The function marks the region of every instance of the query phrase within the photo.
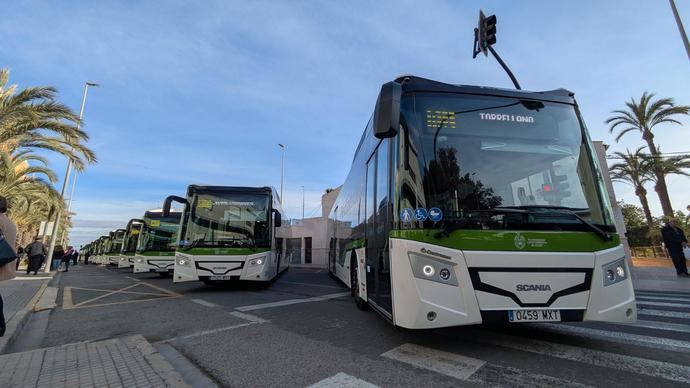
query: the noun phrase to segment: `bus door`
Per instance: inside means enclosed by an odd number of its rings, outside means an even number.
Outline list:
[[[390,202],[389,187],[390,179],[389,142],[386,138],[379,145],[367,163],[366,198],[365,210],[366,218],[366,241],[367,299],[392,319],[392,306],[389,251],[388,246],[390,227],[390,218],[389,206]]]

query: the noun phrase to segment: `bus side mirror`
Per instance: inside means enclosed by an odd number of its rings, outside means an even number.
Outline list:
[[[163,217],[167,217],[170,215],[170,211],[171,205],[173,201],[178,202],[182,204],[188,204],[188,201],[184,198],[177,196],[171,195],[166,198],[164,202],[163,207],[162,213]]]
[[[274,214],[274,227],[281,227],[282,225],[282,217],[280,213],[275,209],[271,210]]]
[[[397,134],[399,126],[400,118],[402,88],[400,83],[392,81],[382,85],[376,104],[374,112],[373,121],[375,137],[381,139],[393,137]]]

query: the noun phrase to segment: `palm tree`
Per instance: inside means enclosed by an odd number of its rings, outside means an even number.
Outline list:
[[[52,184],[56,179],[54,172],[48,168],[46,159],[42,157],[27,151],[20,151],[13,154],[6,152],[0,152],[0,194],[9,200],[9,216],[14,220],[18,227],[19,243],[23,245],[30,236],[34,234],[40,222],[46,220],[56,211],[64,211],[64,202]]]
[[[612,134],[619,126],[623,129],[616,135],[616,141],[620,140],[625,134],[634,131],[640,131],[652,157],[659,158],[658,150],[654,142],[653,128],[658,124],[667,123],[682,124],[675,118],[681,115],[688,115],[690,111],[690,106],[677,106],[672,98],[663,98],[653,101],[654,93],[643,92],[638,104],[633,97],[626,105],[627,110],[613,110],[614,115],[604,122],[610,125],[609,129]],[[663,168],[658,163],[651,167],[655,178],[655,190],[658,195],[665,216],[673,216],[673,211],[665,179]]]
[[[627,149],[625,154],[621,152],[613,153],[623,161],[613,165],[609,168],[611,180],[627,183],[633,186],[642,206],[646,221],[649,226],[653,225],[654,221],[649,206],[647,198],[647,191],[643,185],[652,180],[650,176],[652,165],[650,158],[646,157],[642,150],[645,147],[638,147],[633,154]]]
[[[16,85],[9,85],[9,69],[0,69],[0,147],[3,151],[10,152],[17,150],[44,149],[57,152],[72,160],[78,170],[83,170],[85,162],[92,163],[96,160],[95,153],[83,144],[88,140],[88,135],[77,127],[79,120],[72,110],[57,101],[57,90],[52,87],[32,87],[19,90]]]
[[[690,157],[687,155],[672,156],[674,157],[657,158],[649,156],[647,157],[652,165],[652,166],[657,167],[663,171],[664,176],[675,175],[679,175],[690,176],[690,173],[686,170],[690,169]],[[656,182],[656,176],[651,173],[650,178]],[[657,149],[657,154],[662,154],[659,146]]]

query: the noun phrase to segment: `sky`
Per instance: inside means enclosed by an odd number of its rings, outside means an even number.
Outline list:
[[[280,187],[281,143],[286,145],[284,203],[289,217],[301,218],[303,186],[306,217],[320,215],[320,198],[326,189],[339,186],[347,175],[356,145],[371,114],[380,85],[406,73],[450,83],[513,88],[511,81],[492,57],[471,59],[471,45],[479,9],[498,16],[496,48],[526,90],[549,90],[561,87],[574,91],[593,140],[603,140],[614,152],[643,145],[638,133],[630,133],[617,144],[603,121],[632,97],[638,99],[645,90],[676,99],[676,103],[690,105],[690,64],[667,1],[588,1],[566,2],[536,1],[376,1],[148,1],[14,1],[11,7],[4,7],[0,29],[0,66],[11,69],[11,82],[23,87],[51,84],[59,89],[61,101],[78,112],[85,81],[102,85],[89,91],[83,126],[100,161],[78,176],[71,210],[76,213],[70,239],[78,246],[143,215],[145,209],[158,208],[167,195],[183,195],[189,183]],[[664,152],[690,152],[689,120],[685,118],[682,126],[656,127],[656,140]],[[676,175],[667,179],[672,202],[678,210],[690,204],[689,178]],[[616,196],[628,203],[639,204],[632,187],[616,183]],[[690,3],[677,1],[681,16],[690,30]],[[66,161],[50,154],[51,165],[62,179]],[[653,214],[662,213],[652,187],[648,187]]]

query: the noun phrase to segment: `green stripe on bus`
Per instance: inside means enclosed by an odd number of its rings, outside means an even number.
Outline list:
[[[271,248],[258,248],[254,249],[250,248],[194,248],[186,249],[178,248],[178,251],[185,254],[196,255],[221,255],[244,256],[252,255],[254,254],[271,251]]]
[[[594,233],[584,232],[556,231],[507,231],[485,230],[458,230],[451,232],[450,236],[438,238],[434,237],[440,230],[430,229],[418,229],[414,230],[394,230],[390,231],[390,237],[417,241],[454,249],[485,251],[524,251],[547,252],[594,252],[615,247],[620,244],[619,236],[614,234],[611,241],[605,241]]]
[[[175,252],[173,251],[146,251],[144,252],[137,252],[138,255],[147,256],[174,256]]]

